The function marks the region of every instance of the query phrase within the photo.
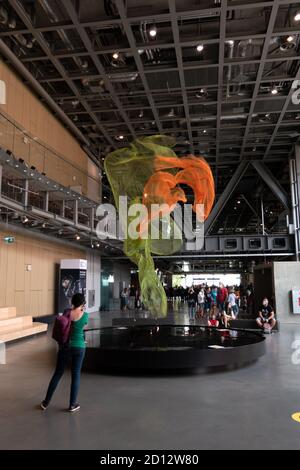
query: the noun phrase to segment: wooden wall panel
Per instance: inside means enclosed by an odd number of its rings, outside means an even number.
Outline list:
[[[0,230],[0,307],[5,306],[17,306],[17,315],[23,315],[25,314],[37,316],[55,313],[54,311],[56,288],[55,281],[56,266],[61,259],[68,258],[85,258],[85,252],[42,240],[32,239],[15,233],[16,242],[13,244],[4,244],[3,237],[9,233]],[[26,271],[26,265],[31,265],[31,271]],[[10,235],[14,234],[9,232]]]
[[[100,192],[100,180],[97,167],[92,163],[77,141],[72,135],[51,112],[22,82],[12,70],[5,64],[1,61],[0,66],[0,79],[4,80],[6,84],[7,96],[7,105],[0,105],[0,110],[3,111],[24,130],[53,150],[63,157],[66,161],[54,157],[53,152],[47,158],[46,168],[42,170],[50,177],[67,186],[81,185],[85,195],[89,185],[88,182],[88,174],[97,180],[92,182],[94,187],[99,189],[92,192],[95,196],[95,200],[99,202]],[[30,155],[30,144],[24,144],[22,137],[15,137],[12,142],[12,129],[6,128],[6,130],[0,138],[0,145],[14,152],[17,157],[22,158],[39,169],[44,166],[44,158],[41,152],[33,151],[33,156]],[[3,130],[0,124],[0,135]],[[72,180],[75,175],[76,181]],[[5,146],[3,142],[5,139]]]

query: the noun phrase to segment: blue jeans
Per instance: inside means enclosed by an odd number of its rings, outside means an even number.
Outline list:
[[[51,379],[49,384],[45,400],[46,404],[50,402],[54,392],[60,380],[64,373],[67,363],[71,357],[71,374],[72,380],[71,380],[70,403],[70,407],[76,404],[76,401],[79,389],[80,383],[80,375],[83,361],[85,353],[85,348],[69,347],[68,345],[59,346],[59,351],[58,351],[56,367],[54,374]]]
[[[194,319],[195,317],[195,313],[196,307],[194,303],[189,303],[188,306],[189,317],[190,319]]]

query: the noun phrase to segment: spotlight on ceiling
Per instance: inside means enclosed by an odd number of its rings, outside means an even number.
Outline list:
[[[149,33],[152,38],[156,37],[157,33],[157,29],[155,25],[151,26],[151,27],[149,31]]]
[[[119,58],[119,54],[120,53],[116,52],[115,53],[114,52],[112,56],[113,58],[113,59],[117,60]]]
[[[273,87],[271,91],[271,94],[274,95],[278,94],[278,89],[275,87]]]
[[[198,44],[196,48],[198,52],[202,52],[204,48],[204,45],[203,44],[199,44],[199,46]]]
[[[24,216],[22,219],[22,223],[24,224],[28,222],[29,220],[27,216]]]
[[[76,234],[76,238],[75,236],[76,240],[80,240],[80,235],[78,234]]]
[[[290,35],[290,37],[289,35],[286,39],[286,41],[290,43],[293,42],[294,38],[294,37]]]
[[[201,99],[207,96],[207,92],[205,88],[201,88],[197,93],[196,91],[196,98]]]
[[[295,22],[296,21],[300,21],[300,12],[297,12],[294,17]]]

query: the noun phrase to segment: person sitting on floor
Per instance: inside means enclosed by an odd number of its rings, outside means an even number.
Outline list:
[[[268,298],[264,298],[261,306],[259,309],[258,315],[260,315],[256,318],[256,322],[260,328],[261,328],[265,331],[271,331],[275,327],[276,323],[275,315],[273,307],[269,304]]]
[[[233,307],[230,302],[229,302],[227,306],[227,312],[225,309],[222,313],[222,320],[225,327],[226,329],[229,325],[229,323],[230,321],[235,319],[236,317]]]
[[[209,327],[214,327],[218,328],[219,324],[219,319],[218,321],[215,313],[212,313],[211,317],[209,318],[207,323]]]

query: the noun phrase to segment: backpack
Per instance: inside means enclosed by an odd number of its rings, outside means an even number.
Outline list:
[[[71,330],[71,309],[66,309],[63,314],[59,314],[56,316],[53,328],[52,334],[52,338],[57,341],[60,345],[66,345],[69,341],[70,334]]]

